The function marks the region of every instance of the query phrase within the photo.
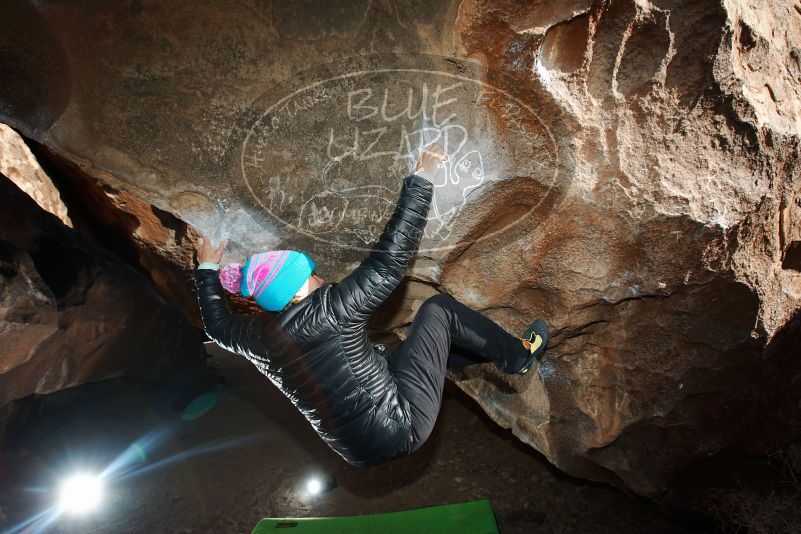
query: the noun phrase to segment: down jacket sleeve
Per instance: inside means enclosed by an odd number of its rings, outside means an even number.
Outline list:
[[[405,178],[399,199],[393,214],[368,257],[364,259],[358,268],[341,282],[332,288],[332,301],[334,312],[340,322],[364,322],[388,297],[402,279],[409,264],[416,254],[426,223],[431,201],[433,196],[433,186],[429,181],[413,173]]]
[[[211,269],[195,269],[194,273],[197,289],[198,301],[205,332],[209,338],[224,348],[241,355],[245,354],[249,345],[248,338],[248,331],[256,316],[250,315],[237,315],[231,313],[224,295],[224,291],[218,277],[218,272]]]

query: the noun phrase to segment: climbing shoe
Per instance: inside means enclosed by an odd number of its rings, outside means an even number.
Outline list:
[[[526,330],[521,340],[524,346],[530,353],[530,355],[516,374],[525,374],[532,366],[534,362],[540,360],[545,352],[549,338],[547,326],[544,320],[538,319]]]

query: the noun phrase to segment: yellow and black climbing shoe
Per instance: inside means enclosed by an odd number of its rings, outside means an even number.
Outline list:
[[[535,361],[540,361],[545,352],[549,338],[547,326],[544,320],[538,319],[527,329],[521,341],[526,349],[530,352],[530,356],[515,374],[526,374]]]

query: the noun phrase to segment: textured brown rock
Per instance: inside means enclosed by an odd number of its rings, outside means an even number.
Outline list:
[[[599,1],[449,1],[430,6],[415,2],[230,3],[224,10],[213,2],[107,2],[91,9],[53,0],[31,4],[14,0],[0,8],[18,30],[1,35],[0,77],[17,81],[0,87],[0,117],[105,184],[217,236],[232,239],[227,261],[263,247],[291,246],[312,252],[325,278],[341,277],[363,257],[414,157],[412,147],[421,141],[419,111],[423,108],[441,132],[448,131],[453,160],[443,172],[417,272],[398,312],[378,319],[380,327],[402,326],[433,285],[456,296],[517,332],[535,317],[545,317],[553,329],[553,345],[543,366],[526,377],[499,377],[490,366],[474,367],[453,378],[499,422],[571,474],[618,484],[650,496],[664,491],[680,470],[740,440],[759,421],[777,413],[776,429],[798,413],[779,411],[798,375],[798,311],[801,294],[801,185],[799,175],[801,14],[793,2]],[[163,260],[178,255],[176,236],[145,232]]]
[[[201,328],[201,322],[192,280],[194,264],[194,242],[197,236],[194,229],[168,212],[160,210],[128,192],[114,188],[101,180],[87,175],[80,168],[39,145],[33,145],[38,157],[47,162],[51,176],[58,177],[58,184],[70,208],[77,229],[98,245],[113,252],[151,280],[158,290],[179,306],[192,325]]]
[[[34,156],[19,135],[6,125],[0,123],[0,173],[7,177],[32,198],[43,209],[55,215],[66,225],[71,227],[72,223],[69,218],[67,208],[61,199],[59,192],[50,179],[45,173]]]
[[[488,11],[480,2],[464,3],[461,34],[469,52],[490,55],[483,28],[490,24],[509,28],[507,47],[539,37],[528,65],[538,77],[519,76],[521,85],[542,86],[562,109],[575,163],[563,191],[503,239],[480,243],[444,261],[442,283],[473,305],[495,311],[496,318],[521,329],[530,316],[544,315],[556,329],[551,355],[539,369],[540,380],[526,382],[492,379],[478,369],[464,374],[459,383],[500,422],[568,471],[619,482],[643,494],[659,494],[678,470],[725,447],[756,418],[767,417],[771,389],[798,369],[798,312],[801,278],[792,258],[801,219],[799,168],[799,73],[793,50],[801,44],[801,18],[790,3],[761,4],[759,12],[746,3],[614,2],[566,10],[559,25],[535,20],[522,29],[512,5]],[[520,191],[487,191],[481,211],[489,215],[471,217],[477,234],[492,226]],[[512,58],[500,58],[494,68],[505,73],[515,70]],[[765,99],[762,85],[767,81],[781,89],[767,91],[783,98]],[[782,345],[789,361],[781,359],[772,344]],[[508,258],[530,258],[529,263],[513,262]]]
[[[154,291],[148,281],[124,263],[88,242],[53,216],[45,212],[4,176],[0,176],[0,348],[0,405],[4,410],[8,403],[35,393],[42,394],[88,382],[121,375],[150,379],[162,379],[203,361],[199,335],[187,325],[177,310]]]

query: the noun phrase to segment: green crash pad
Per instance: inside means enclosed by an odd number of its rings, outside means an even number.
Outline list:
[[[264,534],[277,532],[311,534],[439,534],[499,534],[493,511],[488,500],[476,500],[468,502],[436,506],[399,512],[356,516],[303,518],[266,518],[259,522],[251,534]]]

